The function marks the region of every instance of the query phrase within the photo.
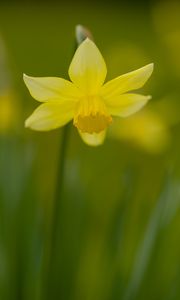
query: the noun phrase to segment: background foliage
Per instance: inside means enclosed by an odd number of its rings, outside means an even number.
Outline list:
[[[180,49],[180,3],[168,0],[159,2],[131,1],[126,3],[108,2],[71,3],[61,2],[1,2],[0,7],[0,154],[0,299],[7,300],[36,299],[111,300],[115,299],[130,300],[156,299],[175,300],[180,298],[180,201],[180,171],[179,109]],[[30,96],[22,80],[22,72],[34,76],[54,76],[67,77],[67,71],[74,48],[74,26],[80,23],[88,26],[93,33],[96,42],[106,60],[108,68],[108,79],[140,67],[153,61],[155,65],[155,72],[143,91],[152,94],[154,98],[143,112],[143,119],[137,114],[135,119],[119,122],[120,133],[115,137],[110,135],[103,146],[96,148],[87,147],[81,140],[75,128],[71,127],[66,164],[63,196],[60,200],[61,212],[59,216],[57,242],[53,265],[50,271],[44,268],[44,254],[50,243],[50,230],[57,169],[57,161],[60,149],[61,129],[48,133],[32,132],[24,127],[24,120],[38,104]],[[137,128],[133,134],[132,128]],[[150,119],[147,115],[150,111]]]

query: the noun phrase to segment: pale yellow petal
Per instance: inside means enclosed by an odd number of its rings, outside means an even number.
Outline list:
[[[135,113],[141,109],[147,102],[147,101],[151,99],[151,96],[147,96],[136,94],[132,94],[128,93],[130,94],[124,94],[117,97],[112,97],[110,103],[108,104],[107,105],[108,110],[111,115],[123,117],[127,117]]]
[[[74,84],[67,80],[61,78],[55,77],[31,77],[24,74],[23,78],[26,85],[29,91],[33,98],[41,102],[46,102],[50,100],[60,100],[72,101],[77,102],[79,97],[83,96],[82,95],[81,93]]]
[[[50,101],[52,102],[45,103],[40,105],[25,122],[25,127],[28,127],[34,130],[41,131],[48,131],[63,126],[67,123],[73,118],[74,110],[74,105],[71,104],[73,103],[68,103],[60,104],[59,102],[55,101]]]
[[[104,82],[106,76],[107,70],[105,62],[100,52],[95,44],[91,40],[87,38],[84,42],[82,42],[76,51],[69,68],[69,74],[70,78],[74,84],[78,87],[86,94],[92,94],[97,93]]]
[[[81,137],[86,144],[90,146],[98,146],[102,144],[103,144],[106,134],[106,130],[102,131],[99,133],[95,133],[91,134],[82,132],[79,129],[79,133]]]
[[[153,64],[149,64],[139,69],[120,76],[106,83],[101,89],[101,95],[110,101],[110,98],[114,96],[115,97],[126,92],[138,89],[142,87],[149,78],[151,75],[153,71]]]

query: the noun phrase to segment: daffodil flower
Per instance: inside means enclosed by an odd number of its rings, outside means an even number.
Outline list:
[[[127,117],[133,114],[142,108],[151,97],[133,93],[129,93],[129,91],[141,88],[151,75],[153,70],[153,64],[149,64],[139,69],[116,78],[104,84],[107,72],[106,64],[100,52],[94,42],[88,38],[80,44],[75,53],[69,68],[69,76],[71,81],[55,77],[30,77],[24,74],[24,81],[32,97],[41,102],[43,102],[25,122],[25,126],[37,131],[48,131],[63,126],[67,123],[72,120],[74,125],[78,130],[84,142],[90,145],[95,146],[102,144],[104,140],[107,128],[112,123],[112,116]]]

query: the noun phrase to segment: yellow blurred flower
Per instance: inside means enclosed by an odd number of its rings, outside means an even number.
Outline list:
[[[158,113],[148,110],[144,110],[127,119],[121,120],[116,120],[111,128],[110,132],[110,136],[116,139],[121,139],[129,141],[142,148],[148,152],[153,153],[159,153],[163,151],[168,146],[170,137],[168,126]]]
[[[1,92],[0,97],[0,134],[3,134],[12,129],[13,129],[16,122],[18,118],[18,107],[17,102],[14,95],[12,91],[8,90]]]
[[[104,84],[107,72],[106,64],[100,52],[96,46],[89,38],[82,42],[76,51],[69,68],[69,76],[72,82],[59,78],[52,77],[38,78],[30,77],[24,74],[24,81],[32,96],[37,100],[46,103],[41,104],[25,122],[25,126],[35,130],[44,131],[55,129],[64,125],[73,119],[73,123],[77,128],[83,140],[88,144],[94,146],[102,144],[104,140],[107,127],[112,123],[112,116],[126,117],[132,115],[143,107],[151,97],[127,92],[141,88],[151,75],[153,70],[153,64],[147,65],[139,69],[116,78]]]

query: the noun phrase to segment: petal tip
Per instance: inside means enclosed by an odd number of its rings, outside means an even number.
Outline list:
[[[28,76],[24,73],[23,74],[23,80],[25,80]]]
[[[25,120],[24,125],[25,128],[29,128],[32,129],[33,120],[32,119],[32,115],[31,115]]]
[[[150,73],[151,75],[154,69],[154,63],[151,63],[146,66],[150,69],[149,70]]]
[[[84,44],[85,45],[94,45],[94,43],[88,36],[80,45]]]
[[[23,78],[26,79],[24,78],[29,78],[31,76],[26,75],[28,74],[23,73]]]
[[[27,85],[28,81],[31,77],[24,73],[23,74],[23,79],[25,84]]]
[[[31,127],[29,125],[29,119],[26,119],[24,125],[25,128]]]
[[[92,42],[92,41],[89,37],[85,37],[87,38],[83,41],[88,42]]]
[[[148,64],[141,68],[136,71],[142,70],[148,77],[148,79],[151,75],[153,71],[154,67],[154,63],[149,63],[151,64]]]
[[[86,133],[84,133],[80,130],[78,130],[81,137],[85,144],[88,144],[86,145],[94,147],[101,146],[104,142],[106,134],[106,130],[103,131],[97,134],[97,133],[92,134]]]

